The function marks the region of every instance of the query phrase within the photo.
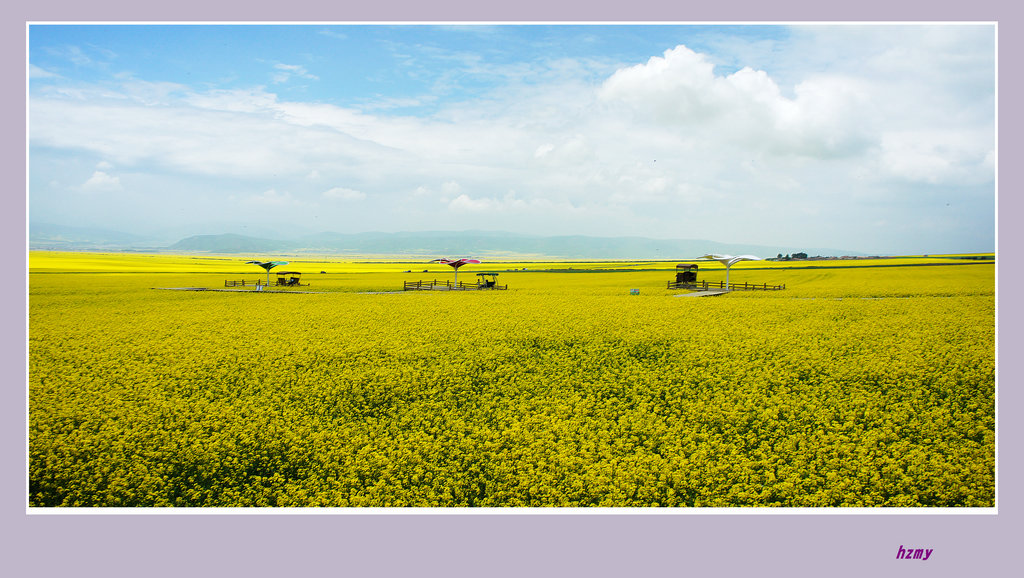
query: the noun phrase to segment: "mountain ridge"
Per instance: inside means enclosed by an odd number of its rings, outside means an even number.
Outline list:
[[[856,252],[843,250],[726,243],[707,240],[683,239],[655,239],[643,237],[601,237],[577,235],[544,236],[485,231],[427,231],[422,232],[372,233],[345,233],[327,232],[308,235],[292,240],[275,240],[230,234],[191,236],[169,246],[167,250],[215,253],[264,253],[268,252],[310,254],[371,255],[458,256],[516,255],[530,257],[605,259],[670,259],[694,257],[708,253],[754,253],[764,257],[801,252],[818,255],[861,255]]]
[[[42,225],[30,227],[29,249],[48,250],[96,250],[173,252],[217,254],[279,255],[402,256],[424,257],[457,256],[574,259],[671,259],[692,258],[709,253],[752,253],[764,258],[800,252],[821,256],[864,255],[855,251],[821,248],[728,243],[697,239],[657,239],[639,236],[607,237],[580,235],[545,236],[496,231],[421,231],[341,233],[329,231],[298,236],[290,239],[278,239],[229,233],[191,235],[169,244],[153,238],[112,231]]]

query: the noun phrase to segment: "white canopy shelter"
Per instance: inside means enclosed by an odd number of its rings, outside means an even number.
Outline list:
[[[727,291],[732,289],[729,283],[729,270],[732,265],[738,262],[748,260],[762,260],[759,257],[751,255],[742,255],[738,256],[715,254],[710,254],[700,257],[703,259],[716,260],[726,266],[726,281],[725,286]]]

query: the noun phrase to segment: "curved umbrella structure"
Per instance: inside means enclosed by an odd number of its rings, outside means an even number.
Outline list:
[[[267,281],[266,285],[269,286],[270,284],[269,280],[270,270],[274,267],[281,265],[286,265],[289,263],[285,261],[271,261],[267,262],[255,261],[249,261],[245,264],[254,264],[261,267],[265,269],[267,273]]]
[[[478,264],[482,262],[476,259],[464,258],[457,259],[439,258],[429,262],[437,262],[451,266],[455,271],[455,287],[458,288],[457,275],[458,268],[467,264]]]
[[[738,262],[748,260],[761,260],[761,258],[753,255],[743,255],[737,256],[717,254],[708,254],[701,257],[701,259],[706,259],[719,261],[721,263],[726,266],[726,289],[731,290],[729,282],[729,270],[732,265]]]

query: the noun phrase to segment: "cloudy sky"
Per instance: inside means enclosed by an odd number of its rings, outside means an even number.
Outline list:
[[[294,233],[487,229],[546,235],[642,236],[902,254],[993,250],[995,245],[996,83],[994,25],[805,25],[801,26],[581,25],[308,25],[32,25],[29,36],[29,221],[161,235],[234,232],[279,239]]]

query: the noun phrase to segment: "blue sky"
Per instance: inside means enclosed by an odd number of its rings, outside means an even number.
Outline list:
[[[995,33],[992,25],[687,26],[683,25],[32,25],[29,38],[29,222],[97,227],[169,238],[190,234],[232,232],[280,238],[310,232],[498,229],[526,233],[709,239],[723,242],[836,248],[874,253],[928,253],[993,250],[995,241]]]

